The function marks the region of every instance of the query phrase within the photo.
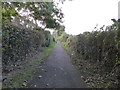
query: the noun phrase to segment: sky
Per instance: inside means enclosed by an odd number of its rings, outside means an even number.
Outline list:
[[[60,7],[62,7],[62,11],[64,14],[64,19],[65,31],[69,34],[76,35],[82,33],[86,31],[92,31],[97,24],[98,24],[98,27],[102,27],[101,26],[105,25],[107,26],[112,24],[111,18],[112,19],[118,19],[118,3],[120,0],[77,0],[69,1],[67,0],[63,3],[65,4],[60,4]]]

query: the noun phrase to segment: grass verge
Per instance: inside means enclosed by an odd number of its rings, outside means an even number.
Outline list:
[[[2,83],[2,88],[19,88],[23,86],[26,86],[27,84],[26,80],[28,80],[33,74],[36,70],[39,65],[42,64],[44,58],[46,58],[53,49],[56,43],[54,42],[52,43],[51,43],[50,47],[46,48],[44,48],[43,52],[36,56],[35,60],[30,61],[29,65],[26,67],[17,71],[17,72],[8,79]]]

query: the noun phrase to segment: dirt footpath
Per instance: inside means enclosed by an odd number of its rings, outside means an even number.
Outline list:
[[[29,88],[86,88],[87,86],[81,78],[81,75],[80,74],[72,64],[70,58],[67,54],[66,52],[61,46],[60,42],[58,42],[55,47],[53,51],[50,54],[47,59],[41,67],[40,65],[40,69],[35,73],[31,79],[31,80],[28,85]]]

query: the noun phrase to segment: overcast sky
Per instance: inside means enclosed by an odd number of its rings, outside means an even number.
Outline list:
[[[103,26],[104,25],[111,25],[112,23],[111,19],[116,18],[114,19],[118,19],[118,3],[120,0],[75,0],[71,1],[67,1],[63,3],[65,4],[59,6],[62,6],[62,9],[65,16],[64,20],[65,20],[64,24],[66,28],[65,32],[66,31],[69,34],[77,35],[77,34],[87,31],[92,31],[94,27],[95,27],[97,23],[99,27]]]

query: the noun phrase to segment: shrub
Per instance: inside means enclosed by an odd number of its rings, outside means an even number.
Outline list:
[[[23,29],[10,25],[12,26],[6,25],[4,25],[2,29],[3,29],[2,36],[3,36],[2,45],[3,63],[3,67],[6,63],[6,65],[10,63],[11,62],[15,62],[20,60],[24,60],[26,57],[27,56],[32,52],[35,50],[36,50],[43,46],[49,46],[50,44],[50,40],[51,36],[49,31],[37,30],[33,30]]]

